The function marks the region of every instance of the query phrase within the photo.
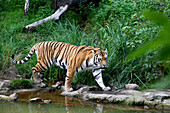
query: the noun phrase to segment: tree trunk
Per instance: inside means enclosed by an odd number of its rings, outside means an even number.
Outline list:
[[[29,4],[29,0],[25,0],[25,3],[24,14],[26,17],[28,14]]]

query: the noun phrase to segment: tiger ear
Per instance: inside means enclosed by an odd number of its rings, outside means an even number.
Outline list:
[[[104,50],[107,54],[107,48],[106,48]]]

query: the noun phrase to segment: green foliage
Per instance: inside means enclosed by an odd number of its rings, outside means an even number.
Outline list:
[[[145,11],[144,14],[146,17],[147,18],[152,21],[158,24],[163,26],[163,30],[159,33],[159,36],[155,38],[155,39],[148,42],[144,44],[144,45],[137,49],[132,53],[128,56],[127,55],[127,60],[131,60],[135,58],[137,58],[152,50],[152,51],[156,49],[160,49],[160,57],[165,59],[166,58],[170,56],[169,49],[170,51],[170,33],[169,31],[170,27],[170,23],[167,18],[167,17],[159,13],[155,12]]]
[[[44,2],[44,0],[40,0],[30,1],[30,10],[28,16],[24,16],[24,12],[23,9],[24,5],[24,1],[18,0],[19,1],[9,0],[13,2],[6,1],[0,2],[0,5],[4,5],[0,9],[0,28],[0,41],[1,39],[0,48],[0,69],[5,70],[11,65],[13,65],[10,59],[12,53],[16,54],[16,59],[19,60],[23,59],[28,53],[32,46],[36,43],[43,41],[51,40],[64,42],[69,43],[80,46],[81,45],[88,45],[96,47],[103,49],[107,48],[109,56],[108,57],[108,63],[109,67],[103,72],[103,76],[105,84],[122,88],[127,83],[136,83],[148,88],[147,83],[159,77],[160,73],[162,75],[166,74],[167,70],[166,66],[163,63],[157,62],[158,57],[157,50],[146,54],[142,57],[127,63],[126,60],[127,55],[140,46],[146,42],[153,41],[154,37],[159,37],[161,33],[165,28],[147,20],[142,13],[143,9],[148,8],[154,10],[158,10],[168,17],[170,17],[169,8],[169,2],[163,2],[140,0],[141,1],[127,0],[103,0],[100,2],[98,7],[94,7],[92,3],[88,6],[90,9],[80,9],[82,13],[85,11],[87,15],[87,20],[82,22],[81,21],[83,17],[72,10],[68,10],[66,13],[61,16],[60,20],[56,22],[52,21],[47,22],[42,26],[38,26],[35,32],[23,33],[23,27],[29,24],[39,20],[48,16],[55,12],[50,7],[50,1]],[[59,68],[53,66],[48,70],[47,70],[44,76],[44,80],[51,81],[55,79],[60,80],[64,80],[65,72]],[[86,71],[78,74],[75,78],[72,84],[83,84],[92,85],[96,84],[90,71]],[[36,58],[34,54],[33,56],[27,63],[20,65],[16,65],[19,72],[19,74],[32,76],[31,68],[36,65]],[[10,5],[13,3],[15,5]]]
[[[27,79],[15,79],[11,81],[10,84],[10,88],[13,89],[23,89],[32,88],[32,86],[33,82]]]

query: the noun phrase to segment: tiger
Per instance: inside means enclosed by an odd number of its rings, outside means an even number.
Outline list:
[[[41,78],[43,74],[50,66],[54,64],[54,65],[58,66],[63,69],[66,69],[65,86],[65,91],[71,92],[74,89],[71,86],[72,81],[77,72],[81,72],[87,70],[92,70],[93,75],[95,80],[102,89],[103,91],[107,91],[112,89],[111,88],[104,85],[102,75],[102,70],[103,70],[107,67],[107,63],[108,55],[107,49],[101,50],[101,49],[86,45],[78,46],[67,43],[54,41],[43,41],[45,42],[40,42],[35,44],[30,50],[28,54],[24,59],[20,61],[16,61],[14,58],[14,54],[10,55],[12,60],[15,64],[22,64],[26,62],[31,58],[34,53],[36,53],[37,59],[37,64],[32,69],[33,78],[34,82],[38,84],[43,83]]]

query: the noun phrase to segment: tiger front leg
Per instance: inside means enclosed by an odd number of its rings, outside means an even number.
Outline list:
[[[102,90],[107,91],[111,90],[111,88],[110,87],[106,87],[103,82],[102,74],[101,69],[94,69],[96,70],[92,70],[93,75],[95,79],[98,84],[102,89]]]
[[[65,78],[65,91],[69,92],[73,91],[73,88],[71,86],[72,81],[75,73],[75,71],[68,72],[70,71],[68,69],[67,71],[67,76]]]

